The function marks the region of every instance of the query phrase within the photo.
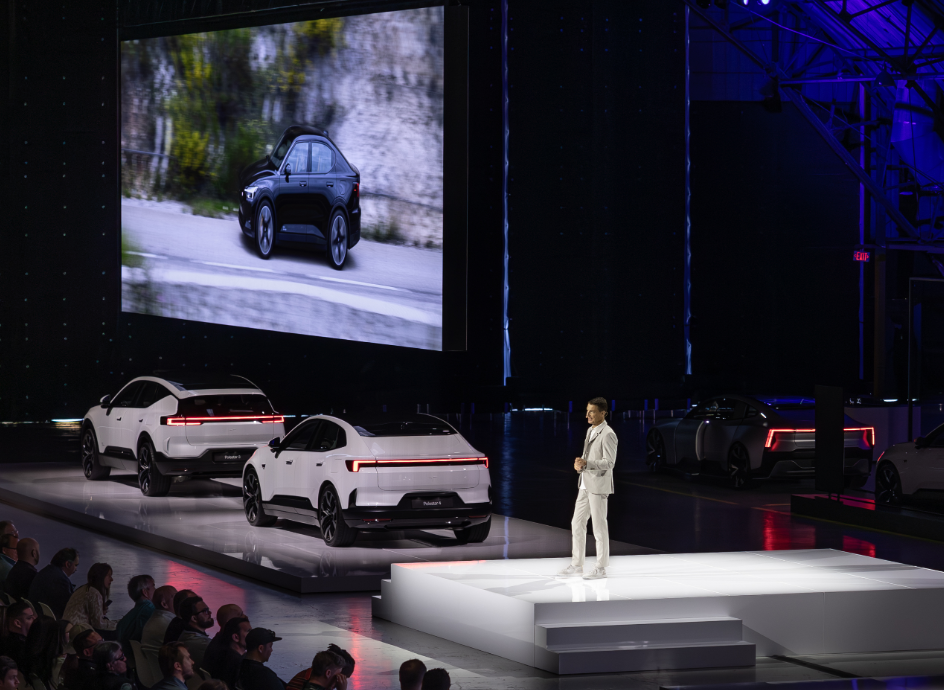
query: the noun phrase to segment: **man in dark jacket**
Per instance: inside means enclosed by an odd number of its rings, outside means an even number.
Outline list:
[[[253,628],[246,637],[247,652],[242,660],[236,685],[236,690],[285,690],[285,684],[273,671],[264,665],[272,655],[273,642],[283,639],[276,636],[272,630],[261,628]]]
[[[6,616],[7,627],[6,634],[0,649],[0,655],[10,657],[19,664],[24,665],[26,660],[24,652],[26,642],[26,638],[33,623],[36,618],[36,614],[28,602],[24,601],[19,601],[7,607]]]
[[[96,645],[103,641],[101,635],[91,628],[87,628],[75,635],[71,642],[76,653],[67,655],[62,667],[60,674],[64,687],[70,690],[82,690],[86,688],[93,689],[97,687],[98,679],[98,673],[92,657]]]
[[[115,642],[102,642],[95,647],[93,654],[93,659],[98,669],[99,674],[98,678],[100,690],[138,690],[135,681],[129,677],[126,657],[119,643]]]
[[[37,573],[30,586],[27,598],[37,606],[40,602],[45,604],[54,612],[56,619],[61,619],[69,599],[74,591],[75,587],[70,578],[79,568],[79,556],[77,550],[70,548],[64,548],[56,553],[49,564]]]
[[[228,620],[224,627],[211,641],[206,650],[203,658],[202,669],[209,673],[212,678],[225,681],[230,688],[235,688],[242,659],[247,650],[246,639],[252,628],[248,618],[242,617]]]
[[[19,539],[17,546],[17,562],[10,570],[4,583],[6,593],[18,599],[26,598],[33,579],[37,573],[36,567],[40,560],[40,551],[38,542],[31,538]]]

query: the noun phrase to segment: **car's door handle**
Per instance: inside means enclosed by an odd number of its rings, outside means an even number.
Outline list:
[[[116,421],[120,421],[122,420],[122,416],[121,418],[120,416],[116,418]]]
[[[142,417],[140,420],[139,418],[139,422],[142,422],[143,424],[144,420]]]
[[[293,464],[293,460],[286,460],[286,464],[289,465]]]
[[[323,465],[323,463],[316,463],[316,467],[317,466],[319,467]]]
[[[328,188],[329,187],[333,187],[334,186],[333,183],[327,183]]]
[[[304,187],[308,186],[307,185],[307,182],[306,182],[302,181],[304,182],[299,182],[299,186]]]

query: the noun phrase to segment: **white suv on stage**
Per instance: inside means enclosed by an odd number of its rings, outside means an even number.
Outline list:
[[[899,506],[905,498],[924,493],[929,497],[940,496],[944,489],[944,423],[925,436],[919,436],[915,440],[896,444],[888,448],[880,457],[876,465],[875,486],[876,500],[880,503]]]
[[[302,421],[286,438],[273,438],[268,448],[260,449],[247,462],[243,474],[243,501],[247,520],[254,526],[270,526],[279,518],[319,526],[326,544],[337,547],[350,545],[361,530],[452,529],[460,543],[483,542],[488,536],[491,514],[491,488],[487,456],[476,450],[449,424],[427,414],[358,420],[319,415]]]
[[[82,423],[81,454],[83,472],[89,481],[108,478],[112,468],[135,471],[141,491],[146,497],[167,495],[174,477],[240,477],[246,460],[275,434],[284,433],[283,416],[275,413],[269,400],[253,383],[240,376],[208,376],[198,374],[166,374],[159,372],[154,376],[139,377],[126,384],[114,397],[107,395],[87,413]]]

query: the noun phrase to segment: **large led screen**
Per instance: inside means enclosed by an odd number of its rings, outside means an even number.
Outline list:
[[[442,349],[444,9],[437,7],[128,41],[121,43],[121,248],[122,311],[277,331],[436,350]]]

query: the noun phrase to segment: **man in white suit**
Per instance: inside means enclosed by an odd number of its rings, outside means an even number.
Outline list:
[[[572,524],[573,556],[571,565],[558,573],[558,577],[576,577],[581,576],[585,579],[606,579],[606,568],[609,562],[609,545],[607,519],[608,496],[614,493],[613,471],[617,450],[617,436],[605,419],[607,412],[607,401],[601,396],[588,402],[586,417],[590,425],[585,440],[582,456],[575,459],[574,468],[580,474],[579,489]],[[587,522],[588,518],[592,519],[595,538],[597,559],[595,567],[588,575],[583,575],[586,546]]]

